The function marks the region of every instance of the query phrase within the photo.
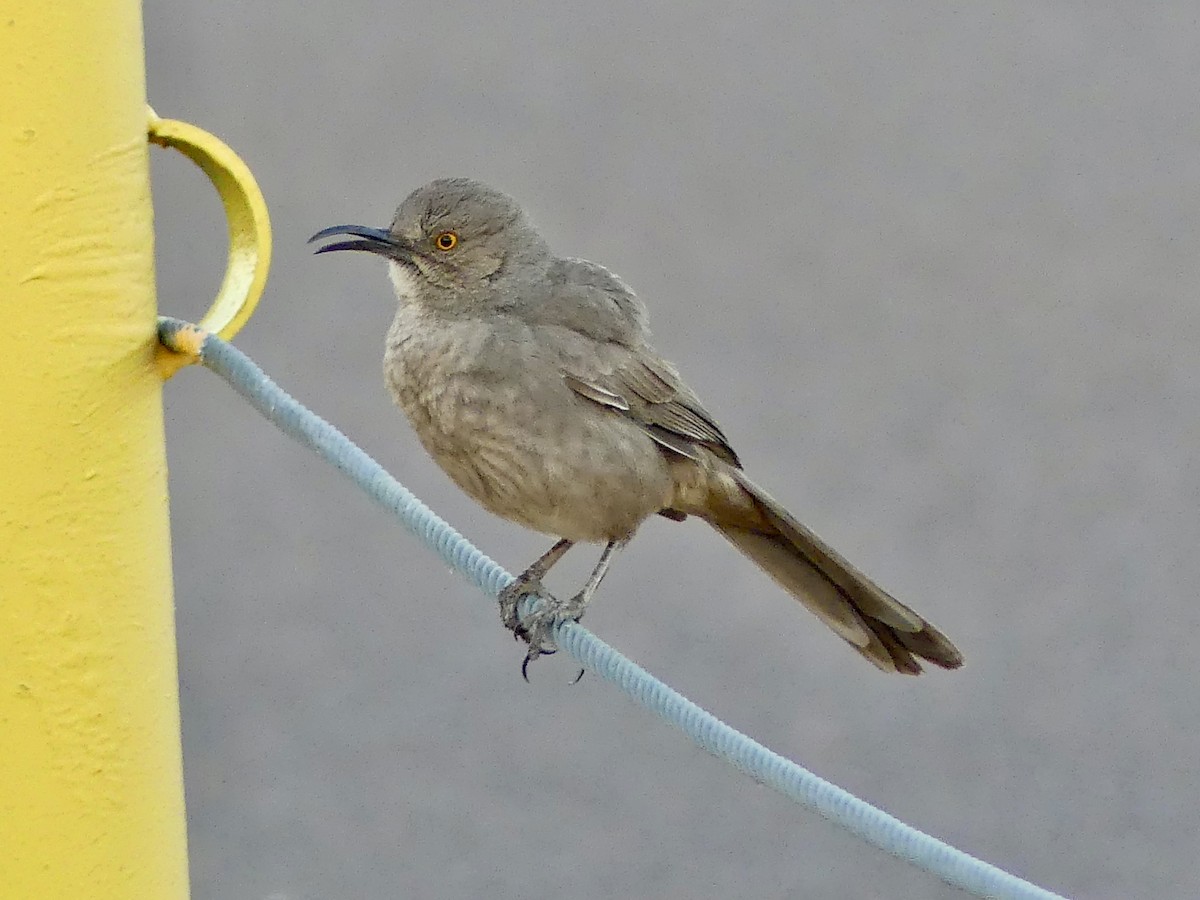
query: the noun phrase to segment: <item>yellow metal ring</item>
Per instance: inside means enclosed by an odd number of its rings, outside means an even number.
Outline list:
[[[246,164],[222,141],[201,129],[185,122],[160,118],[148,107],[148,136],[152,143],[177,149],[199,166],[216,188],[225,209],[229,238],[229,255],[225,275],[214,302],[199,323],[200,327],[225,339],[231,338],[250,317],[260,298],[266,282],[271,258],[272,242],[267,206],[255,179]],[[163,349],[159,355],[159,366],[165,378],[195,360]]]

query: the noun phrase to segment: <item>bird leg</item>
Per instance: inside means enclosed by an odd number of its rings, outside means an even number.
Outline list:
[[[560,540],[501,591],[499,595],[500,611],[504,627],[513,632],[515,638],[521,638],[518,608],[520,600],[529,595],[543,595],[547,597],[541,580],[553,565],[557,563],[573,545],[573,541],[564,538]]]
[[[610,541],[605,547],[595,567],[581,591],[565,602],[549,595],[542,595],[542,603],[536,610],[519,622],[514,631],[515,636],[525,639],[529,646],[525,659],[522,664],[522,674],[528,682],[527,671],[528,664],[539,656],[555,652],[552,633],[557,621],[577,621],[582,617],[587,605],[609,569],[615,556],[629,542],[627,538],[619,541]]]

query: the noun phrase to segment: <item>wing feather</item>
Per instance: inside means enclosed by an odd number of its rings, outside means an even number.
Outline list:
[[[644,350],[630,352],[628,359],[603,379],[583,378],[576,373],[563,373],[568,387],[581,397],[625,414],[643,428],[649,436],[665,448],[680,455],[696,460],[701,446],[733,466],[741,466],[737,456],[716,421],[670,365]]]

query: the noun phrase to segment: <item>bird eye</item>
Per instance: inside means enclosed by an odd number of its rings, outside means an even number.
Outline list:
[[[448,251],[454,248],[457,244],[459,239],[456,233],[451,231],[439,233],[434,241],[435,245],[439,250]]]

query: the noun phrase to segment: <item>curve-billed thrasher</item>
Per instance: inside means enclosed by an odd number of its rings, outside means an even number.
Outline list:
[[[599,264],[556,256],[513,198],[473,180],[445,178],[421,187],[402,202],[389,230],[347,225],[326,228],[311,240],[346,234],[354,239],[325,244],[316,251],[363,250],[386,257],[399,305],[387,338],[384,369],[388,386],[429,454],[466,493],[498,515],[561,539],[500,595],[504,625],[530,644],[525,663],[552,649],[551,632],[555,619],[579,619],[615,555],[645,519],[656,513],[679,521],[692,514],[706,521],[871,662],[885,671],[919,674],[918,656],[946,669],[961,666],[962,655],[940,631],[870,581],[748,478],[724,433],[672,366],[649,347],[646,307],[623,282]],[[605,542],[604,553],[580,593],[565,602],[545,594],[540,579],[576,541]],[[521,597],[535,593],[544,597],[539,609],[521,621],[516,608]]]

